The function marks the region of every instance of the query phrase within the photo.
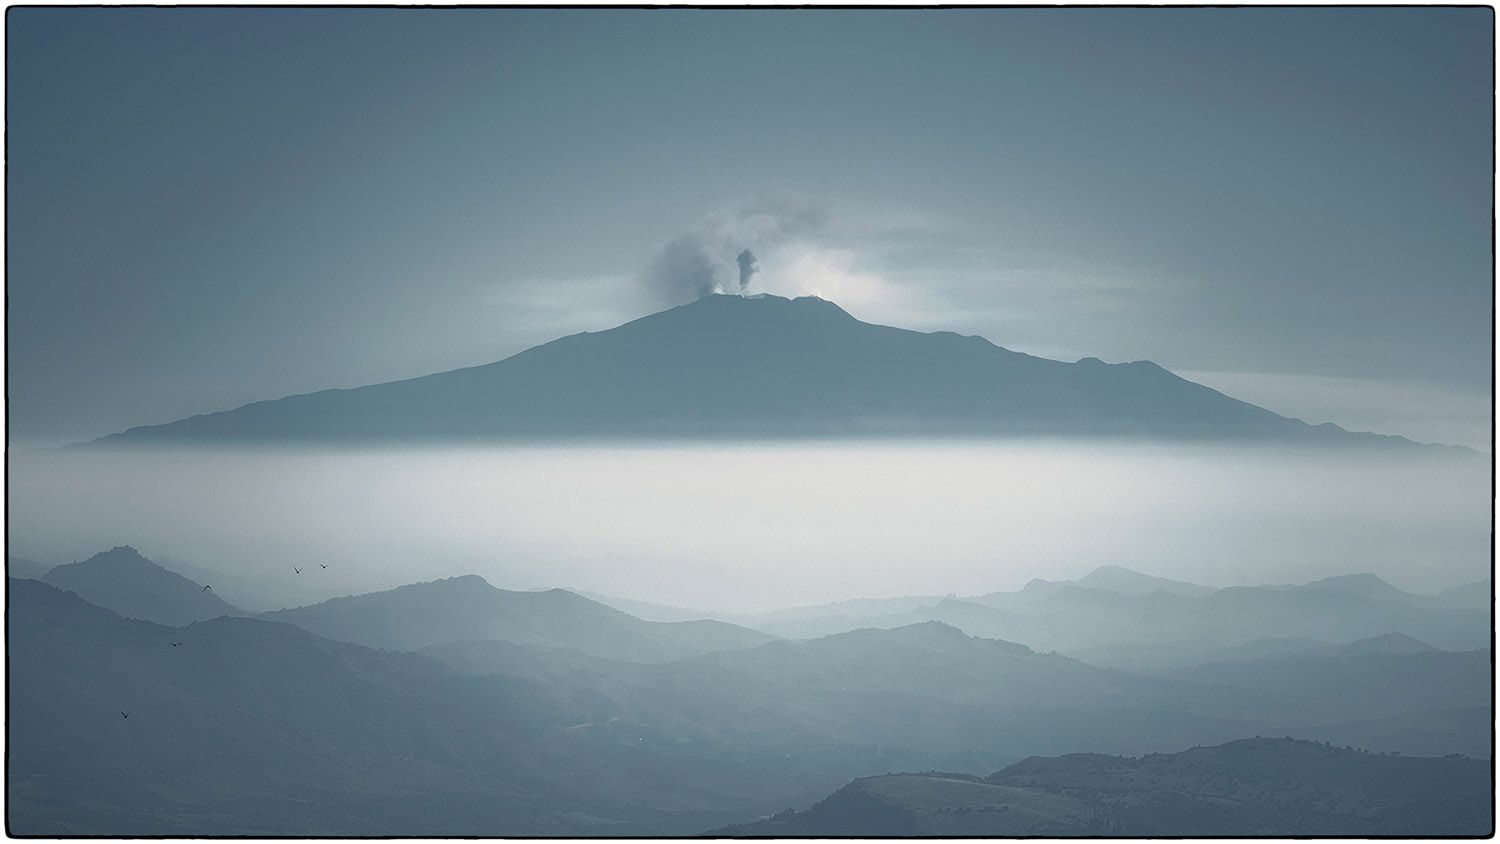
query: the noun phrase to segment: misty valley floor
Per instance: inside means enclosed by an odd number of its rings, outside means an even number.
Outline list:
[[[1300,582],[1353,572],[1374,572],[1406,590],[1427,591],[1487,578],[1490,552],[1490,463],[1481,456],[1294,450],[1264,446],[1050,442],[612,444],[562,447],[155,449],[12,453],[8,464],[10,553],[52,563],[82,559],[113,545],[130,544],[220,590],[241,609],[264,611],[462,574],[477,574],[508,588],[570,587],[682,606],[719,617],[869,596],[970,594],[1022,587],[1031,578],[1066,579],[1106,563],[1215,585]],[[331,563],[332,567],[295,577],[292,566]],[[1028,646],[1049,651],[1053,643],[1021,638]]]
[[[1487,834],[1491,830],[1489,583],[1418,596],[1364,574],[1291,585],[1215,589],[1106,566],[1077,581],[1035,581],[1024,590],[965,597],[846,602],[728,620],[647,620],[567,590],[509,592],[469,575],[267,613],[243,612],[212,589],[120,546],[79,563],[52,567],[9,560],[10,742],[7,827],[15,835],[700,835],[1120,835]],[[670,615],[671,607],[636,607],[640,615]]]

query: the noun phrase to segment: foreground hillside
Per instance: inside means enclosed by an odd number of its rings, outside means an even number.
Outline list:
[[[409,654],[391,654],[317,637],[292,625],[226,617],[177,628],[129,620],[35,580],[8,581],[9,706],[7,831],[22,835],[463,836],[488,835],[682,834],[731,819],[734,806],[765,805],[811,786],[795,776],[771,775],[765,765],[710,766],[686,753],[670,759],[654,749],[575,741],[520,714],[537,695],[522,683],[483,688],[452,675],[436,660]]]
[[[9,580],[10,829],[27,834],[331,835],[680,835],[811,803],[849,781],[891,771],[965,771],[945,779],[962,782],[1025,758],[1085,750],[1130,755],[1221,743],[1254,735],[1290,735],[1418,756],[1489,754],[1491,669],[1489,651],[1448,652],[1401,634],[1330,646],[1296,639],[1216,650],[1217,660],[1148,677],[965,632],[936,620],[791,642],[723,623],[650,623],[565,591],[507,592],[470,576],[342,599],[258,618],[230,615],[174,626],[127,618],[38,580]],[[96,559],[91,582],[114,585],[100,594],[120,604],[162,582],[176,598],[199,596],[125,548]],[[1012,810],[1039,823],[1084,823],[1077,807],[1049,793]]]
[[[1181,752],[1132,758],[1091,754],[1029,758],[983,779],[955,774],[899,774],[859,779],[805,811],[783,813],[761,821],[724,828],[713,834],[740,836],[1188,836],[1425,835],[1488,836],[1493,830],[1493,793],[1487,760],[1383,756],[1301,740],[1256,738]]]

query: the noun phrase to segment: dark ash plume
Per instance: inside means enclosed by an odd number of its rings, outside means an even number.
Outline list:
[[[753,253],[748,248],[741,251],[736,259],[739,273],[739,288],[742,293],[746,291],[752,276],[760,269]]]
[[[819,208],[790,201],[765,202],[735,211],[717,213],[707,218],[693,230],[673,238],[659,252],[642,280],[665,301],[676,303],[717,293],[746,290],[751,278],[759,269],[757,255],[764,255],[795,239],[811,235],[823,226],[825,216]]]

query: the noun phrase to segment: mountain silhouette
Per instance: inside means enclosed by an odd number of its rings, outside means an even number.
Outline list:
[[[754,648],[717,652],[664,664],[624,663],[557,649],[499,641],[449,643],[421,649],[454,669],[512,689],[518,684],[547,690],[545,712],[566,712],[565,722],[585,725],[589,735],[634,737],[667,734],[692,741],[779,748],[777,765],[794,765],[810,775],[826,776],[852,760],[874,771],[936,765],[981,769],[1034,752],[1062,752],[1080,745],[1115,752],[1142,752],[1160,746],[1184,746],[1207,739],[1223,740],[1257,732],[1267,717],[1256,695],[1101,669],[1008,642],[974,638],[943,624],[925,623],[892,630],[860,630],[805,642],[776,641]],[[826,755],[808,752],[816,747],[842,749]]]
[[[911,597],[862,602],[846,602],[799,609],[794,618],[775,614],[735,617],[735,622],[785,638],[814,638],[861,628],[893,628],[923,621],[939,621],[976,636],[1019,642],[1042,652],[1051,650],[1102,658],[1100,663],[1135,670],[1193,664],[1216,649],[1268,638],[1303,639],[1310,646],[1348,642],[1399,632],[1441,649],[1464,650],[1487,647],[1491,629],[1489,611],[1424,595],[1406,593],[1370,574],[1328,578],[1301,585],[1233,586],[1216,590],[1106,566],[1080,581],[1032,580],[1022,590],[965,597]],[[1271,641],[1268,653],[1288,652]],[[1085,579],[1107,588],[1084,586]]]
[[[1193,597],[1207,594],[1215,590],[1211,587],[1149,575],[1114,565],[1106,565],[1098,568],[1076,582],[1080,586],[1125,594],[1143,595],[1158,591]]]
[[[117,546],[81,562],[56,566],[37,579],[59,589],[74,592],[88,602],[115,612],[122,616],[176,626],[226,615],[242,615],[241,611],[203,588],[204,586],[156,564],[128,546]]]
[[[227,616],[180,628],[130,620],[35,580],[10,579],[8,607],[9,718],[7,832],[21,836],[464,837],[495,835],[570,837],[610,834],[680,835],[733,820],[764,801],[745,794],[779,786],[772,768],[705,781],[701,762],[688,754],[653,765],[651,778],[635,775],[606,742],[552,741],[523,716],[538,693],[509,685],[481,687],[421,655],[383,652],[320,637],[292,625]]]
[[[308,606],[265,613],[260,618],[291,623],[328,638],[393,650],[412,650],[448,642],[498,640],[575,649],[598,657],[640,662],[668,661],[722,649],[753,647],[774,640],[771,635],[719,621],[648,622],[562,589],[529,592],[497,589],[476,574],[410,585],[382,592],[337,598]]]
[[[978,336],[920,332],[864,323],[825,299],[714,295],[610,329],[564,337],[490,364],[382,384],[297,395],[162,424],[133,428],[94,442],[208,441],[473,440],[585,438],[682,438],[936,436],[961,437],[1088,436],[1410,444],[1401,438],[1351,433],[1330,424],[1313,426],[1235,399],[1172,374],[1150,361],[1110,364],[1089,357],[1070,364],[1007,350]]]
[[[1408,603],[1416,601],[1427,602],[1425,596],[1415,596],[1397,588],[1372,573],[1366,572],[1325,578],[1291,588],[1312,590],[1319,589],[1336,589],[1379,600],[1398,601]]]
[[[1490,580],[1484,580],[1452,587],[1439,593],[1437,597],[1442,603],[1460,608],[1489,609],[1492,605],[1492,585]]]
[[[1256,734],[1301,736],[1412,754],[1489,753],[1488,655],[1427,652],[1400,636],[1359,645],[1379,653],[1257,663],[1253,679],[1240,671],[1153,678],[1099,668],[1009,642],[976,638],[934,621],[890,630],[860,630],[807,642],[778,641],[666,662],[608,660],[571,647],[497,640],[438,643],[413,654],[380,651],[259,618],[222,617],[178,628],[130,620],[36,580],[8,580],[10,726],[9,829],[23,834],[290,835],[683,835],[810,803],[853,779],[898,770],[992,771],[1030,756],[1087,750],[1124,755],[1210,744]],[[509,625],[584,627],[628,641],[631,628],[597,620],[613,617],[570,600],[556,613],[557,592],[487,594],[479,578],[457,578],[413,590],[472,619],[474,608],[454,602],[454,593],[478,593],[480,608],[513,615]],[[389,610],[350,616],[363,624],[393,623],[402,636],[473,633]],[[1404,809],[1402,771],[1388,771],[1391,791],[1373,795],[1365,810]],[[409,592],[392,590],[397,607],[423,607]],[[1488,765],[1476,764],[1463,775],[1488,781]],[[544,602],[531,613],[517,595]]]
[[[1335,647],[1334,651],[1340,655],[1352,656],[1366,654],[1388,654],[1397,655],[1429,653],[1438,650],[1429,645],[1403,633],[1392,633],[1360,640]]]

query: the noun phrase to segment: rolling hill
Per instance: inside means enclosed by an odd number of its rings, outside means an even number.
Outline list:
[[[938,623],[891,630],[865,630],[803,643],[775,642],[752,649],[718,652],[665,664],[632,664],[507,642],[463,642],[431,646],[420,651],[485,684],[524,682],[546,693],[549,711],[581,733],[612,736],[627,743],[691,741],[771,751],[781,768],[824,778],[847,764],[868,771],[913,766],[955,766],[981,770],[1043,748],[1057,752],[1082,745],[1135,750],[1244,735],[1267,723],[1254,716],[1253,695],[1103,670],[1005,642],[976,639]]]
[[[56,566],[45,573],[40,579],[51,586],[76,593],[88,602],[111,610],[123,616],[176,626],[226,615],[241,615],[241,611],[224,601],[200,584],[159,566],[128,546],[118,546],[80,562]]]
[[[1331,658],[1358,662],[1358,670],[1327,671],[1305,691],[1296,676],[1151,678],[1095,667],[1007,642],[976,638],[934,621],[891,630],[860,630],[807,642],[776,641],[657,663],[607,659],[572,647],[494,640],[433,643],[416,654],[385,652],[320,636],[290,624],[232,616],[175,627],[124,618],[39,581],[11,579],[10,600],[11,829],[31,834],[360,834],[682,835],[810,801],[852,779],[891,770],[991,770],[1027,756],[1088,750],[1129,754],[1218,742],[1255,734],[1294,734],[1410,753],[1488,749],[1488,689],[1476,655],[1420,651],[1401,639],[1380,645],[1391,652]],[[454,633],[421,615],[350,613],[359,623],[397,622],[401,636]],[[581,615],[542,615],[627,639],[633,628],[594,625],[601,616],[584,602]],[[1023,811],[1050,817],[1057,803],[1040,797]],[[485,595],[477,583],[462,581],[445,587]],[[551,593],[506,593],[548,600]]]
[[[777,641],[756,648],[719,652],[669,663],[635,664],[590,657],[574,651],[496,641],[437,644],[421,650],[457,671],[497,683],[506,677],[545,689],[561,720],[628,739],[673,736],[724,743],[786,748],[788,765],[814,765],[815,748],[826,754],[862,754],[868,763],[909,769],[921,765],[973,771],[1025,755],[1091,749],[1123,754],[1184,747],[1261,733],[1290,731],[1312,738],[1371,736],[1365,747],[1414,753],[1487,753],[1488,727],[1452,713],[1489,702],[1481,654],[1434,654],[1428,663],[1358,657],[1355,669],[1331,671],[1304,695],[1294,686],[1255,685],[1210,677],[1147,677],[1097,667],[1001,641],[971,637],[952,627],[931,622],[887,630],[859,630],[804,642]],[[1385,683],[1389,700],[1378,704],[1361,698]],[[1382,725],[1370,721],[1388,715],[1401,719]]]
[[[1493,606],[1492,589],[1491,581],[1485,580],[1456,586],[1443,591],[1437,596],[1440,601],[1449,605],[1463,608],[1488,610]]]
[[[1029,758],[985,778],[939,773],[886,775],[857,780],[803,812],[788,811],[763,820],[717,830],[710,835],[798,837],[855,836],[1090,836],[1298,836],[1445,835],[1483,837],[1493,832],[1493,786],[1487,761],[1456,758],[1428,758],[1375,755],[1303,740],[1255,738],[1168,754],[1153,754],[1137,758],[1089,754]]]
[[[712,765],[702,748],[611,743],[568,730],[546,730],[525,711],[555,712],[543,690],[513,679],[479,685],[425,656],[387,653],[319,637],[292,625],[228,616],[176,628],[124,618],[36,580],[8,581],[9,711],[7,830],[11,835],[200,836],[555,836],[685,834],[803,792],[809,785],[766,764]]]
[[[416,650],[430,645],[462,641],[499,640],[576,649],[587,654],[626,661],[651,662],[668,661],[718,650],[753,647],[773,640],[771,635],[718,621],[648,622],[562,589],[531,592],[500,590],[476,575],[465,576],[405,586],[383,592],[336,598],[317,604],[261,614],[261,618],[292,623],[325,637],[391,650]]]
[[[1161,592],[1191,597],[1200,597],[1215,591],[1212,587],[1144,574],[1117,565],[1106,565],[1098,568],[1075,583],[1083,587],[1124,594],[1143,595]]]
[[[1399,632],[1442,649],[1465,651],[1489,646],[1491,618],[1487,608],[1462,607],[1435,597],[1406,593],[1370,574],[1342,577],[1293,586],[1235,586],[1203,592],[1187,583],[1171,589],[1157,586],[1154,578],[1121,569],[1104,588],[1086,586],[1083,581],[1032,581],[1023,590],[966,597],[895,599],[865,602],[862,612],[851,609],[856,602],[804,609],[793,615],[779,614],[736,619],[743,624],[786,638],[813,638],[865,627],[889,628],[936,620],[977,636],[1019,642],[1040,651],[1085,653],[1097,648],[1117,651],[1139,645],[1148,662],[1120,662],[1121,667],[1143,666],[1165,657],[1169,664],[1193,651],[1240,645],[1264,638],[1288,638],[1343,643]]]

